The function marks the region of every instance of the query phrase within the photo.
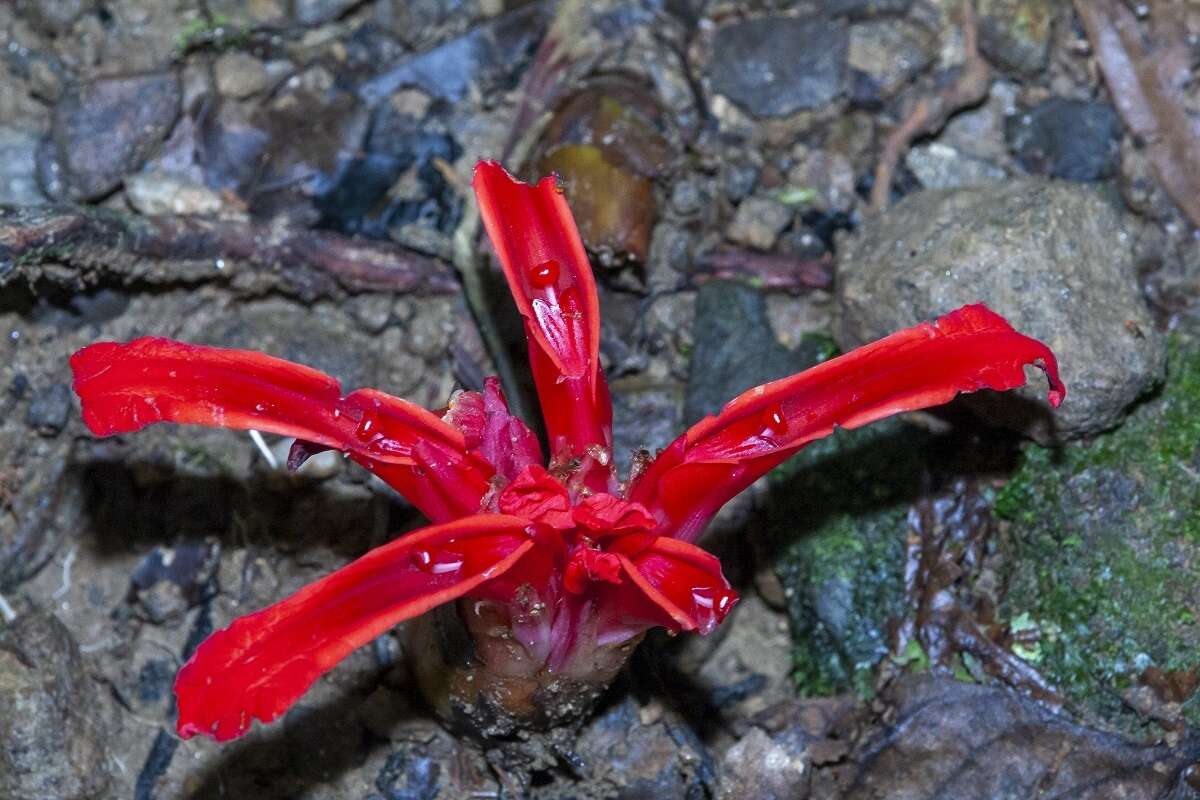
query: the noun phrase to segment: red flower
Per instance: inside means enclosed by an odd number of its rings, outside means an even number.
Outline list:
[[[715,557],[692,544],[722,504],[813,440],[896,413],[941,404],[962,392],[1020,387],[1026,364],[1039,364],[1049,376],[1052,406],[1065,396],[1052,352],[981,305],[968,306],[792,376],[749,390],[683,434],[625,486],[613,469],[610,399],[598,358],[599,316],[596,286],[571,214],[553,178],[530,187],[513,179],[496,163],[477,166],[474,184],[484,222],[525,323],[531,363],[552,450],[546,468],[535,436],[510,413],[496,379],[489,379],[483,393],[459,392],[440,416],[370,388],[344,394],[335,379],[308,368],[254,352],[218,349],[153,338],[88,346],[70,359],[85,422],[98,436],[130,432],[161,421],[269,431],[297,439],[289,464],[294,467],[319,449],[338,448],[401,492],[435,524],[379,548],[269,608],[242,617],[204,642],[177,676],[178,733],[227,740],[247,732],[252,720],[273,721],[339,660],[396,624],[454,599],[469,598],[503,608],[513,638],[541,671],[568,672],[597,648],[629,641],[651,627],[709,633],[737,601]]]

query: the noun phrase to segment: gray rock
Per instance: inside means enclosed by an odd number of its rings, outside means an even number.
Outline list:
[[[296,21],[304,25],[317,25],[336,19],[356,4],[356,0],[294,0],[293,11]]]
[[[748,733],[726,751],[722,760],[717,795],[721,800],[740,800],[744,798],[756,798],[760,800],[803,800],[809,796],[809,758],[805,748],[806,738],[801,734],[774,739],[760,728],[754,726]]]
[[[586,765],[585,776],[597,786],[593,796],[611,797],[617,800],[638,800],[651,797],[663,800],[681,800],[704,796],[705,777],[713,770],[712,758],[694,733],[674,712],[656,705],[640,707],[627,695],[623,700],[590,721],[573,742],[574,750]],[[643,724],[643,717],[656,720]]]
[[[713,55],[707,67],[714,92],[725,96],[754,116],[761,117],[785,116],[801,110],[818,108],[831,102],[841,92],[849,37],[845,24],[837,20],[780,16],[768,16],[725,25],[716,32],[713,43]]]
[[[723,160],[722,165],[721,184],[725,194],[729,200],[736,203],[742,200],[752,192],[757,184],[760,172],[760,168],[753,163],[745,161]]]
[[[176,75],[166,74],[101,79],[66,90],[55,108],[51,137],[43,151],[44,158],[39,167],[39,179],[46,194],[62,199],[95,200],[115,190],[126,175],[138,169],[167,135],[179,114],[182,90]]]
[[[1117,425],[1127,407],[1162,378],[1166,345],[1139,293],[1129,221],[1096,191],[1072,184],[1026,179],[989,187],[912,194],[848,242],[840,264],[839,319],[834,333],[843,347],[856,346],[970,303],[983,302],[1008,319],[1018,331],[1042,340],[1057,354],[1069,394],[1063,406],[1051,416],[1044,406],[1045,385],[1038,380],[1015,395],[975,395],[971,404],[998,422],[1018,428],[1042,440],[1082,437]]]
[[[16,5],[19,11],[34,27],[47,34],[56,35],[68,32],[76,20],[86,11],[90,11],[95,4],[90,0],[17,0]]]
[[[908,21],[884,18],[857,23],[850,27],[847,59],[849,67],[868,77],[882,97],[890,97],[937,58],[936,38],[933,31]]]
[[[963,153],[955,148],[937,142],[911,147],[905,159],[906,165],[923,187],[931,189],[944,189],[993,184],[1003,180],[1006,174],[1004,170],[985,160]]]
[[[1045,101],[1027,112],[1009,117],[1005,136],[1019,163],[1029,172],[1076,181],[1094,181],[1110,177],[1116,173],[1118,166],[1122,124],[1115,110],[1107,103],[1055,97]]]
[[[755,197],[744,200],[738,207],[735,216],[726,233],[727,237],[732,241],[765,251],[773,247],[779,236],[791,220],[792,212],[786,205],[772,199]]]
[[[61,432],[66,425],[72,408],[72,393],[66,384],[57,383],[35,393],[27,413],[27,424],[43,435],[54,436]]]
[[[39,189],[36,178],[35,162],[38,140],[34,134],[6,126],[0,126],[0,203],[9,203],[17,205],[26,205],[44,203],[45,198]]]
[[[853,18],[863,18],[881,15],[901,15],[907,13],[913,4],[914,0],[824,0],[822,5],[823,10],[832,15],[844,15]]]
[[[169,215],[213,215],[219,213],[225,205],[220,195],[206,186],[186,176],[155,170],[129,176],[125,181],[126,198],[130,206],[140,213],[150,216]]]
[[[746,389],[799,371],[817,361],[804,347],[794,352],[778,343],[770,326],[764,298],[758,291],[739,283],[727,281],[713,281],[701,287],[698,293],[690,374],[684,404],[685,423],[690,425],[706,415],[718,413],[724,404]]]
[[[87,800],[104,796],[110,780],[104,730],[109,717],[84,668],[77,645],[66,628],[52,613],[32,612],[20,615],[12,625],[0,627],[0,797],[66,800]]]
[[[1041,71],[1046,65],[1055,16],[1064,5],[1056,0],[977,0],[976,6],[980,35],[980,47],[986,57],[1001,68],[1026,76],[1031,76]]]
[[[270,80],[263,62],[246,53],[240,52],[229,52],[217,59],[213,67],[216,84],[219,92],[226,97],[245,98],[262,91],[269,85]]]

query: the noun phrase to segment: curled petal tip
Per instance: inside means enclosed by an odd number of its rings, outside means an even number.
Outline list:
[[[1041,359],[1034,363],[1045,373],[1049,386],[1047,397],[1048,403],[1054,408],[1058,408],[1067,396],[1067,389],[1059,375],[1056,359],[1051,353],[1049,358]]]

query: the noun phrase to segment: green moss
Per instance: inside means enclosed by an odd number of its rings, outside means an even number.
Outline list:
[[[903,613],[903,567],[905,559],[906,509],[917,493],[921,464],[931,436],[894,420],[854,431],[842,431],[812,446],[771,475],[770,533],[780,555],[775,565],[785,588],[795,641],[795,674],[799,691],[811,696],[852,689],[869,695],[874,667],[888,653],[887,620]]]
[[[1175,345],[1170,358],[1168,382],[1161,396],[1141,409],[1118,430],[1090,443],[1054,452],[1031,448],[1015,476],[997,495],[996,514],[1011,523],[1003,540],[1010,588],[1001,614],[1040,632],[1038,666],[1079,706],[1122,728],[1133,728],[1139,722],[1119,696],[1150,664],[1166,670],[1200,668],[1200,630],[1195,613],[1200,604],[1200,351]],[[1200,722],[1200,707],[1191,705],[1192,722]]]
[[[176,35],[176,51],[182,55],[197,49],[206,48],[217,50],[234,49],[246,43],[251,31],[243,26],[235,25],[226,15],[218,13],[210,16],[201,17],[191,21]]]

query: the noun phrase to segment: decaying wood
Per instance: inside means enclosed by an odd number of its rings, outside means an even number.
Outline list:
[[[887,206],[895,169],[913,141],[923,136],[937,133],[955,113],[980,103],[986,98],[990,84],[990,68],[978,51],[978,33],[973,6],[971,0],[963,2],[962,21],[965,59],[960,73],[954,82],[934,94],[921,98],[898,126],[890,133],[885,141],[875,172],[870,201],[872,211],[881,211]]]
[[[22,277],[29,281],[45,280],[77,288],[103,280],[160,285],[223,282],[248,295],[278,290],[306,301],[347,292],[377,291],[447,294],[458,292],[458,282],[447,264],[387,242],[354,239],[336,233],[195,217],[142,217],[101,208],[54,205],[29,207],[0,206],[0,286]]]
[[[987,545],[996,528],[989,502],[972,482],[958,481],[951,496],[921,499],[910,511],[905,577],[906,593],[913,613],[898,632],[896,649],[903,652],[909,641],[917,641],[929,659],[931,672],[952,675],[956,654],[966,652],[978,659],[984,671],[1008,686],[1021,690],[1050,707],[1059,709],[1065,702],[1059,691],[1034,667],[997,642],[972,610],[977,604],[968,587],[982,567]]]
[[[1194,225],[1200,227],[1200,125],[1189,117],[1184,104],[1183,88],[1190,75],[1190,53],[1186,28],[1176,17],[1177,8],[1161,1],[1153,3],[1147,35],[1143,33],[1133,12],[1116,0],[1075,0],[1075,8],[1086,31],[1097,61],[1118,111],[1131,132],[1144,141],[1158,182]]]

